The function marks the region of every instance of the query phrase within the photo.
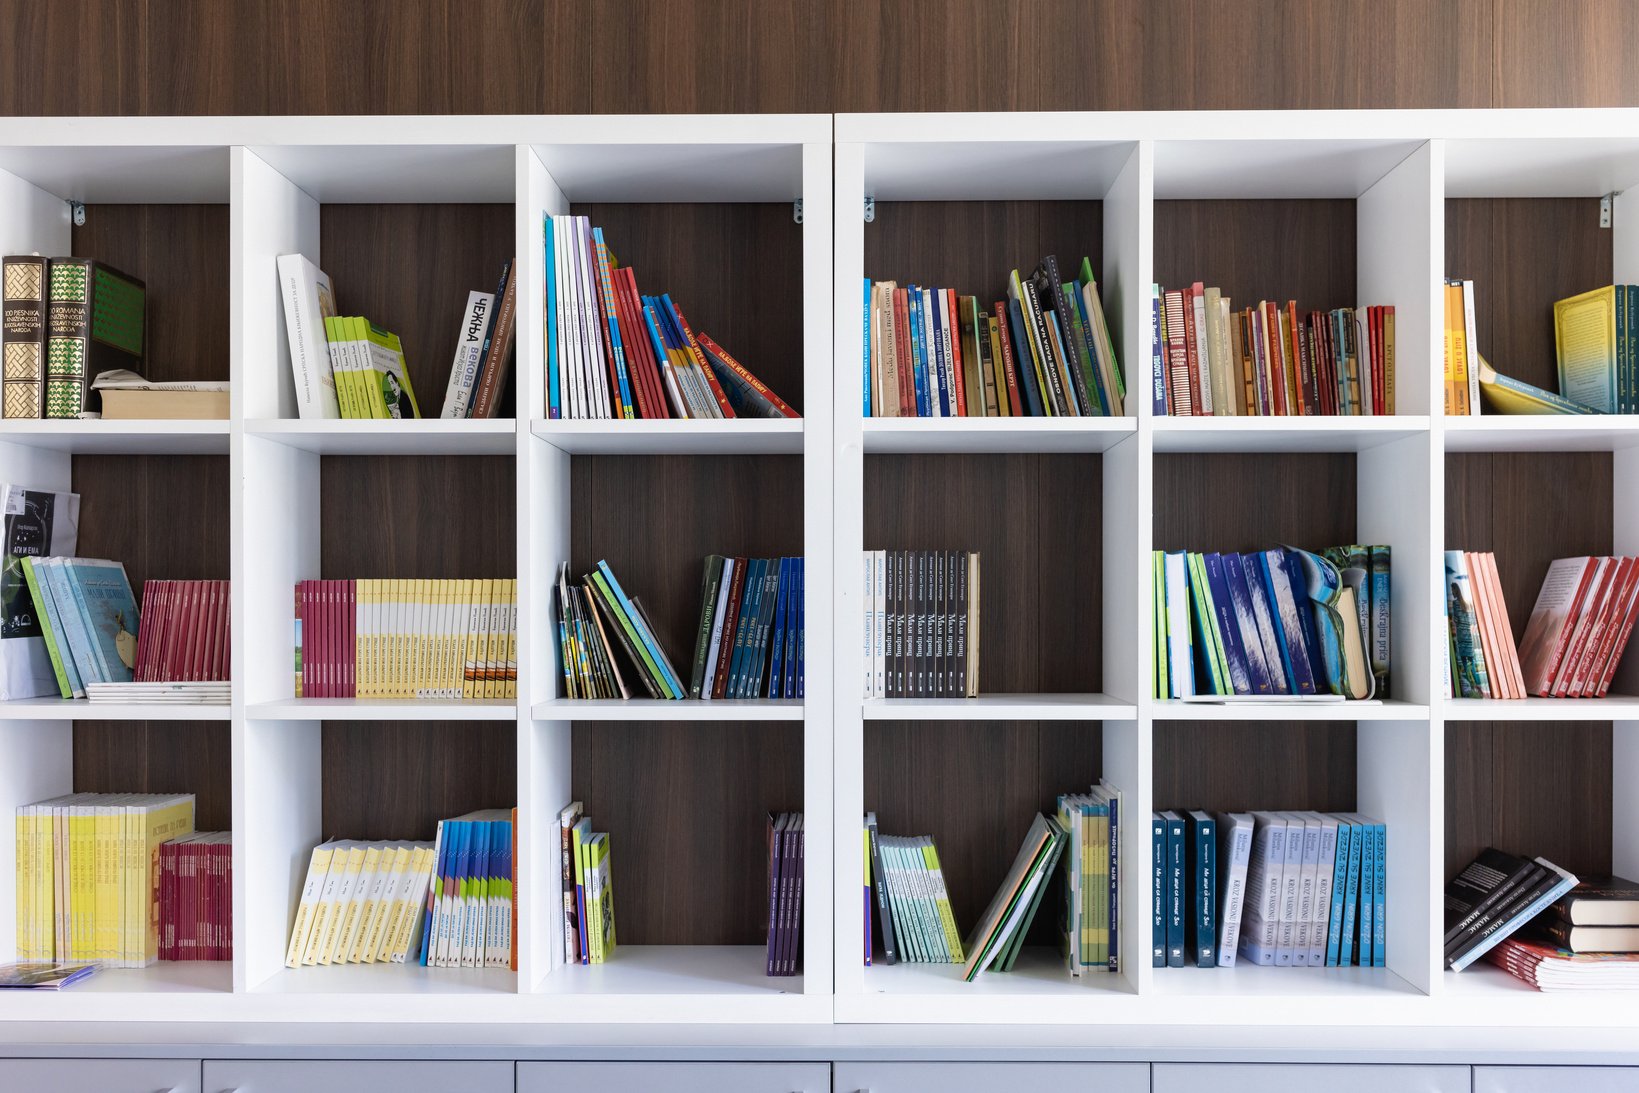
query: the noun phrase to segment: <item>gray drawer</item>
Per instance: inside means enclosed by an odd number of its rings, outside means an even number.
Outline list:
[[[1357,1093],[1470,1093],[1470,1070],[1465,1066],[1335,1065],[1280,1064],[1157,1064],[1153,1069],[1153,1093]]]
[[[828,1093],[831,1067],[823,1063],[591,1063],[519,1063],[517,1075],[517,1093],[721,1093]]]
[[[200,1093],[201,1065],[197,1059],[187,1060],[144,1059],[128,1060],[44,1059],[0,1060],[0,1090],[34,1091],[38,1093]]]
[[[473,1061],[454,1062],[366,1061],[205,1061],[204,1066],[204,1087],[207,1093],[513,1093],[513,1063],[507,1062]]]
[[[1082,1091],[1104,1093],[1146,1093],[1150,1089],[1148,1064],[977,1063],[840,1063],[835,1066],[834,1093],[1009,1093],[1013,1091],[1047,1090],[1056,1093],[1076,1093]]]
[[[1639,1068],[1615,1067],[1482,1067],[1474,1068],[1474,1093],[1632,1093],[1639,1090]]]

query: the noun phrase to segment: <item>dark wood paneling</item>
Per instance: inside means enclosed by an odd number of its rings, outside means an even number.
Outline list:
[[[1554,301],[1611,283],[1613,274],[1612,231],[1600,228],[1597,198],[1447,199],[1446,204],[1446,275],[1475,281],[1476,330],[1480,352],[1499,372],[1552,391],[1558,390],[1552,305]]]
[[[1621,0],[1494,0],[1498,49],[1492,105],[1500,107],[1597,106],[1627,106],[1639,102],[1639,67],[1632,62],[1639,53],[1639,28],[1631,3]]]
[[[1608,554],[1613,551],[1612,462],[1611,453],[1522,453],[1447,454],[1445,458],[1445,547],[1494,554],[1516,643],[1521,637],[1549,565],[1556,558]]]
[[[1154,202],[1154,269],[1156,281],[1168,288],[1181,288],[1197,281],[1220,288],[1237,310],[1267,300],[1278,303],[1295,300],[1301,312],[1373,303],[1356,299],[1356,211],[1353,199],[1323,200],[1171,200]]]
[[[1162,550],[1226,551],[1241,552],[1269,549],[1281,543],[1313,549],[1355,541],[1356,457],[1351,453],[1289,454],[1267,453],[1156,454],[1154,461],[1154,510],[1153,547]]]
[[[150,579],[225,579],[230,577],[228,509],[229,505],[228,457],[220,455],[134,456],[77,455],[72,458],[72,487],[81,496],[77,554],[82,557],[105,558],[123,562],[133,589],[139,596],[143,581]]]
[[[984,202],[879,202],[875,220],[865,228],[865,270],[873,279],[954,289],[961,295],[977,294],[983,310],[1006,296],[1009,273],[1016,268],[1026,278],[1046,255],[1055,254],[1065,277],[1074,277],[1083,256],[1091,258],[1095,271],[1102,278],[1102,203],[1098,201],[992,201]]]
[[[881,834],[933,836],[959,931],[965,938],[1004,878],[1037,812],[1053,815],[1059,794],[1086,792],[1101,776],[1102,726],[1093,722],[868,722],[864,733],[864,807],[876,811]],[[1035,944],[1056,944],[1056,916],[1045,911],[1061,905],[1062,897],[1049,893],[1028,937]]]
[[[91,205],[86,208],[86,224],[72,229],[73,254],[97,259],[145,282],[147,291],[147,342],[144,375],[156,381],[229,379],[229,270],[228,205]]]
[[[1353,722],[1207,722],[1163,721],[1154,723],[1154,800],[1156,809],[1203,809],[1223,811],[1285,810],[1353,811],[1356,807],[1357,728]]]
[[[867,549],[962,550],[981,553],[981,690],[987,693],[1097,691],[1101,688],[1102,638],[1101,605],[1101,459],[1096,455],[870,455],[864,461],[864,544]]]
[[[1612,853],[1612,726],[1605,722],[1458,722],[1445,726],[1445,875],[1448,881],[1488,845],[1524,857],[1542,856],[1576,874],[1609,873]]]
[[[766,825],[768,812],[803,810],[803,731],[800,723],[585,722],[572,728],[572,796],[583,803],[595,831],[608,831],[613,851],[617,929],[621,944],[747,945],[764,943],[768,900]],[[810,859],[809,869],[825,867]]]
[[[800,413],[803,393],[803,346],[802,235],[789,203],[709,204],[628,204],[580,203],[571,208],[603,230],[606,243],[620,264],[633,268],[642,295],[669,294],[694,330],[704,331]]]
[[[512,258],[515,239],[514,210],[511,204],[324,204],[320,211],[321,264],[332,279],[341,315],[361,315],[400,337],[421,416],[439,417],[469,292],[495,290],[503,264]]]
[[[701,580],[705,558],[711,554],[770,558],[803,553],[802,468],[799,456],[576,456],[572,461],[572,533],[570,571],[574,578],[589,572],[599,560],[606,560],[628,595],[641,599],[673,664],[685,667],[692,656],[701,609]]]
[[[510,723],[476,722],[350,722],[328,721],[323,724],[320,749],[322,770],[321,823],[324,838],[433,840],[437,821],[480,809],[516,806],[516,728]]]
[[[230,730],[227,722],[176,721],[170,722],[76,720],[73,725],[73,792],[126,793],[194,793],[196,830],[230,830],[232,826]]]
[[[321,530],[320,577],[330,579],[369,578],[516,578],[515,466],[511,456],[393,456],[323,456],[320,461],[319,521]]]

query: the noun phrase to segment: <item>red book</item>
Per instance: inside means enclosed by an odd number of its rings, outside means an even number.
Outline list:
[[[731,419],[737,416],[707,360],[696,335],[684,315],[674,302],[670,306],[678,326],[684,335],[687,349],[711,390],[723,417]]]
[[[1598,558],[1583,557],[1565,561],[1575,568],[1565,575],[1560,588],[1569,587],[1569,581],[1574,580],[1575,584],[1563,601],[1565,608],[1562,616],[1549,605],[1540,610],[1534,606],[1520,648],[1522,665],[1529,673],[1526,680],[1528,691],[1545,697],[1551,695],[1551,687],[1567,648],[1574,624],[1597,569]],[[1552,579],[1555,571],[1551,564],[1548,577]],[[1538,603],[1542,603],[1543,595],[1539,590]]]
[[[191,592],[188,581],[178,581],[175,588],[170,639],[164,671],[164,677],[168,682],[181,680],[185,665]]]
[[[1639,615],[1639,582],[1630,588],[1626,602],[1623,606],[1624,614],[1603,664],[1596,696],[1603,697],[1608,693],[1614,675]],[[1635,576],[1639,577],[1637,570]]]
[[[1594,627],[1608,598],[1619,559],[1611,557],[1595,558],[1595,568],[1586,594],[1574,610],[1567,623],[1570,636],[1565,646],[1564,654],[1551,678],[1550,693],[1552,697],[1566,697],[1573,672],[1579,663]]]
[[[639,339],[639,332],[634,324],[626,294],[626,269],[611,270],[611,285],[615,302],[617,326],[620,330],[630,383],[632,388],[636,413],[640,418],[649,419],[665,415],[656,413],[651,400],[651,392],[647,374],[649,369],[643,354],[647,339]]]
[[[1001,356],[1006,390],[1005,395],[1012,416],[1019,417],[1025,416],[1025,408],[1022,401],[1009,329],[1007,304],[1005,300],[992,303],[992,314],[997,322],[997,340]],[[998,391],[998,398],[1003,397],[1003,393]]]
[[[965,386],[965,371],[962,353],[959,302],[954,289],[940,290],[942,308],[945,314],[945,328],[951,341],[951,360],[956,416],[968,416]]]
[[[143,583],[141,610],[137,640],[137,650],[133,678],[138,681],[145,681],[146,658],[149,651],[158,592],[157,582],[150,580]]]
[[[1190,305],[1186,290],[1168,290],[1163,296],[1167,346],[1167,380],[1172,416],[1190,416],[1194,413],[1189,376],[1190,372],[1187,347],[1185,311]]]
[[[335,668],[337,657],[336,613],[334,607],[334,581],[320,580],[319,586],[321,621],[321,631],[323,635],[323,649],[321,691],[323,697],[338,697]]]
[[[729,591],[729,598],[726,608],[719,656],[711,692],[713,698],[724,698],[732,655],[728,655],[732,639],[736,632],[741,598],[743,593],[748,558],[736,557],[734,561],[734,570]]]
[[[917,416],[910,334],[908,303],[908,289],[898,288],[893,291],[896,357],[898,364],[900,416],[909,417]]]
[[[1590,608],[1597,613],[1590,623],[1580,651],[1567,669],[1560,671],[1567,697],[1585,697],[1589,695],[1590,675],[1608,632],[1613,633],[1621,618],[1625,604],[1624,596],[1633,567],[1633,560],[1625,557],[1612,558],[1603,587],[1591,601]],[[1598,682],[1596,677],[1592,682],[1595,688]]]
[[[174,908],[172,902],[172,891],[171,858],[175,847],[175,843],[165,842],[158,847],[159,883],[159,923],[158,956],[160,960],[174,960],[171,948],[174,925]]]
[[[1202,293],[1204,286],[1198,282],[1183,290],[1183,300],[1182,331],[1186,372],[1189,394],[1188,404],[1191,416],[1207,416],[1201,400],[1201,387],[1199,374],[1200,362],[1194,315],[1195,298]]]
[[[200,681],[203,677],[203,667],[208,637],[208,623],[211,613],[209,582],[193,580],[194,592],[194,615],[192,632],[189,644],[189,656],[185,677],[187,681]]]
[[[211,580],[204,582],[206,612],[204,623],[205,635],[198,676],[200,680],[214,680],[215,645],[218,639],[220,607],[222,596],[222,582]]]
[[[232,840],[230,836],[223,845],[223,862],[224,866],[223,879],[224,907],[223,925],[224,931],[221,959],[228,961],[233,960],[233,938],[234,934],[232,910],[233,875],[233,865]],[[514,821],[513,830],[517,832],[517,825]]]
[[[1285,350],[1292,366],[1297,382],[1297,403],[1293,408],[1297,416],[1314,416],[1318,411],[1315,387],[1309,368],[1309,363],[1298,319],[1295,301],[1289,300],[1285,306],[1284,317]]]
[[[697,336],[700,344],[706,352],[748,383],[756,391],[771,402],[777,411],[787,418],[797,418],[801,416],[731,355],[702,331]]]
[[[218,663],[216,679],[225,681],[230,678],[231,662],[231,582],[224,582],[223,601],[220,609],[222,625],[221,630],[221,638],[218,644]]]

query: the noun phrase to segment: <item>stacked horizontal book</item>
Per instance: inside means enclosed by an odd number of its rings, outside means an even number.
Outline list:
[[[768,861],[769,867],[766,975],[771,976],[795,976],[801,967],[802,917],[805,864],[804,818],[802,813],[769,813],[767,824]]]
[[[874,550],[863,553],[863,601],[864,697],[869,698],[975,697],[979,694],[981,606],[981,556],[978,552]]]
[[[314,848],[294,916],[285,962],[287,967],[353,963],[406,962],[418,949],[436,857],[432,844],[415,842],[332,840]]]
[[[159,960],[231,961],[233,948],[232,893],[232,838],[230,832],[197,832],[160,844],[158,855],[159,883]]]

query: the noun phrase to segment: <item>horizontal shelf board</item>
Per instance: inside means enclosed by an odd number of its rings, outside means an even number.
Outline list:
[[[1474,699],[1444,699],[1441,708],[1444,719],[1450,721],[1598,721],[1639,720],[1639,696],[1611,694],[1603,698],[1589,699],[1560,699],[1532,697],[1520,700]]]
[[[0,421],[0,442],[78,454],[226,454],[229,449],[229,421],[216,419],[206,420],[11,420]]]
[[[1357,198],[1425,142],[1419,139],[1298,138],[1292,139],[1214,139],[1158,140],[1155,147],[1154,187],[1157,200],[1188,198]]]
[[[1066,200],[1099,200],[1105,196],[1136,149],[1136,142],[1083,140],[1001,140],[868,143],[864,152],[866,193],[881,201]],[[878,209],[877,216],[891,215],[891,211]]]
[[[1447,452],[1534,451],[1616,451],[1639,446],[1639,415],[1480,415],[1443,418],[1444,446]]]
[[[864,451],[873,453],[1070,452],[1103,452],[1135,433],[1137,421],[1129,417],[920,418],[875,417],[862,420]]]
[[[245,433],[311,452],[345,455],[396,454],[424,455],[515,454],[516,423],[511,419],[450,419],[427,418],[410,420],[375,420],[325,419],[291,420],[265,419],[247,421]]]
[[[1446,1006],[1466,1015],[1472,1025],[1517,1024],[1597,1027],[1612,1025],[1632,1028],[1635,992],[1630,990],[1580,990],[1541,992],[1483,959],[1460,972],[1444,972],[1441,984]]]
[[[474,203],[512,203],[515,191],[515,150],[511,144],[382,144],[362,145],[254,145],[250,150],[320,203]]]
[[[153,703],[91,703],[85,699],[69,700],[47,697],[0,702],[0,720],[28,720],[41,719],[64,720],[230,720],[232,708],[227,704]]]
[[[802,720],[804,715],[803,700],[775,699],[700,700],[668,700],[641,698],[628,700],[614,699],[587,700],[555,699],[537,703],[530,710],[535,720],[660,721]]]
[[[736,419],[536,420],[531,427],[531,433],[560,450],[576,454],[800,454],[803,449],[804,432],[802,419]]]
[[[748,995],[769,997],[803,994],[803,976],[766,977],[766,949],[761,946],[618,945],[609,960],[599,965],[563,965],[541,979],[534,989],[537,995]]]
[[[505,968],[431,968],[411,963],[377,963],[303,967],[283,970],[253,989],[255,994],[368,994],[381,995],[516,994],[517,974]]]
[[[1206,996],[1236,998],[1294,997],[1335,1000],[1381,998],[1385,996],[1424,998],[1423,993],[1390,970],[1382,968],[1310,968],[1254,966],[1238,962],[1234,967],[1204,969],[1191,967],[1156,969],[1152,981],[1154,994],[1164,996]]]
[[[1596,197],[1624,191],[1639,182],[1639,141],[1630,136],[1589,137],[1580,135],[1526,139],[1515,137],[1464,138],[1453,135],[1445,144],[1445,192],[1447,197]]]
[[[245,715],[252,720],[415,720],[460,721],[467,720],[506,721],[516,719],[517,703],[515,699],[426,700],[400,699],[301,698],[250,704]]]
[[[868,994],[965,996],[983,998],[1027,996],[1078,997],[1091,994],[1105,996],[1113,1001],[1133,994],[1132,987],[1124,975],[1105,972],[1091,972],[1080,977],[1072,977],[1066,969],[1063,957],[1055,950],[1044,947],[1027,947],[1022,949],[1013,969],[1007,972],[982,971],[971,983],[963,979],[963,964],[903,963],[892,964],[876,963],[864,970],[865,990]]]
[[[975,698],[903,698],[866,700],[862,705],[864,720],[1131,720],[1137,718],[1137,706],[1101,693],[1023,693],[983,695]]]
[[[232,961],[160,961],[143,968],[119,969],[100,969],[87,978],[55,993],[65,996],[89,993],[100,994],[135,994],[232,993]],[[6,994],[37,997],[46,992],[15,991]]]
[[[1357,452],[1429,432],[1429,417],[1414,414],[1378,417],[1158,417],[1153,419],[1154,450],[1161,452]]]
[[[59,198],[87,203],[187,204],[228,202],[230,185],[230,140],[211,145],[146,143],[109,131],[107,137],[130,144],[51,147],[12,146],[0,148],[0,169],[15,174]],[[172,135],[195,140],[180,126]]]
[[[534,151],[559,188],[571,202],[701,202],[728,203],[792,201],[802,196],[802,147],[801,143],[613,144],[550,144],[534,146]],[[820,140],[829,141],[829,128]],[[801,135],[787,133],[794,141]]]
[[[1277,702],[1242,701],[1219,703],[1167,699],[1153,701],[1150,714],[1154,720],[1302,721],[1429,720],[1429,706],[1391,700],[1340,701],[1336,702]]]

